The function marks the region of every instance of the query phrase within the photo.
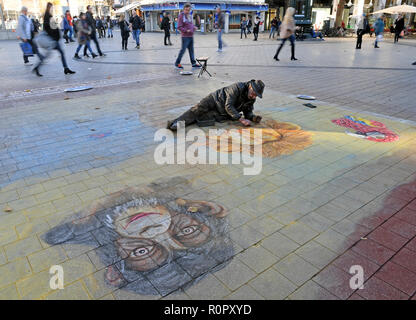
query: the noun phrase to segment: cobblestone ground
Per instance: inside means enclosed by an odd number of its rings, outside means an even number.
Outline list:
[[[227,44],[223,53],[216,53],[214,35],[197,36],[196,56],[211,55],[208,69],[214,77],[180,76],[172,66],[180,41],[173,35],[174,47],[163,47],[161,34],[144,34],[142,50],[118,51],[119,39],[105,39],[101,43],[107,56],[98,60],[72,61],[75,44],[65,47],[70,66],[78,72],[72,77],[64,76],[56,56],[42,70],[45,76],[39,80],[23,65],[15,42],[1,42],[0,121],[0,299],[416,299],[416,107],[414,42],[406,40],[395,46],[388,39],[379,50],[372,48],[369,38],[365,38],[362,51],[355,51],[353,39],[296,43],[298,62],[289,62],[289,48],[284,48],[279,63],[271,59],[278,43],[262,35],[258,43],[231,33],[224,38]],[[261,77],[267,85],[263,98],[256,101],[256,111],[272,128],[268,142],[263,145],[262,171],[259,175],[243,176],[244,164],[214,165],[159,165],[154,162],[155,131],[215,89],[233,82]],[[148,213],[149,207],[159,212],[152,217],[155,230],[141,230],[143,238],[139,241],[128,237],[128,227]],[[49,268],[58,264],[64,269],[64,290],[51,290]],[[350,267],[359,265],[364,269],[364,289],[350,289]],[[364,129],[383,132],[388,142],[371,141],[347,134]],[[80,93],[63,93],[64,88],[81,84],[92,85],[94,89]],[[310,109],[295,94],[311,94],[317,97]],[[123,213],[143,207],[123,225]],[[183,61],[186,69],[190,68],[186,54]],[[228,129],[231,123],[216,125]]]

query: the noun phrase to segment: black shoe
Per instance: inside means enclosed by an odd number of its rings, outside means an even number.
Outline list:
[[[98,54],[102,57],[105,57],[107,55],[103,53]]]
[[[92,55],[93,59],[97,57],[98,57],[98,55],[94,53],[92,53]]]
[[[276,55],[272,58],[275,59],[276,61],[280,61]]]
[[[32,71],[34,73],[39,77],[42,77],[43,75],[39,73],[39,67],[35,67]]]
[[[299,60],[297,58],[293,57],[291,57],[291,60]]]
[[[77,54],[75,54],[74,57],[74,59],[81,60],[81,57]]]
[[[64,70],[64,74],[73,74],[76,72],[69,69],[70,68],[65,68]]]
[[[86,58],[90,58],[91,57],[87,54],[82,55]]]
[[[374,48],[381,48],[378,46],[374,46]]]
[[[416,65],[416,61],[412,63],[412,65]]]
[[[74,40],[70,39],[70,42],[76,42]]]

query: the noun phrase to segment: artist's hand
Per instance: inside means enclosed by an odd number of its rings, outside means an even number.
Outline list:
[[[254,121],[252,122],[259,123],[260,123],[262,119],[262,117],[258,115],[254,115],[252,120]]]
[[[239,120],[240,124],[241,123],[245,126],[249,126],[251,125],[251,121],[247,119],[241,118]]]

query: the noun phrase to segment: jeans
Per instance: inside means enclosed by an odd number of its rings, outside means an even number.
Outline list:
[[[278,56],[285,42],[289,39],[289,40],[291,44],[291,58],[294,58],[295,48],[295,36],[292,34],[290,37],[283,39],[276,53],[275,57],[279,57]]]
[[[108,37],[112,37],[113,35],[113,30],[110,28],[108,28],[108,33],[107,31]]]
[[[73,34],[74,33],[73,28],[72,26],[69,26],[69,39],[72,40]]]
[[[272,26],[271,29],[269,36],[270,39],[272,35],[273,39],[275,36],[276,31],[276,27]]]
[[[91,40],[95,43],[97,50],[100,56],[101,54],[102,56],[102,52],[101,52],[99,44],[97,38],[96,33],[97,32],[93,31],[90,36],[90,40]],[[88,54],[87,53],[87,48],[85,45],[84,50],[84,55]]]
[[[136,45],[139,46],[140,44],[140,36],[141,32],[140,29],[135,29],[137,30],[133,30],[132,35],[133,33],[133,37],[136,42]]]
[[[247,37],[246,28],[241,28],[240,37],[241,40],[242,38],[243,32],[245,36],[246,39]]]
[[[222,34],[223,32],[221,28],[221,32],[219,29],[218,32],[217,36],[218,42],[218,49],[222,50],[223,43],[222,42]]]
[[[89,52],[92,54],[94,54],[92,50],[90,45],[90,41],[88,40],[87,42],[86,40],[85,47],[88,48]],[[77,55],[82,47],[82,44],[79,44],[76,50],[76,53]]]
[[[191,63],[193,64],[191,65],[195,65],[196,63],[194,56],[194,44],[193,37],[182,37],[182,46],[179,53],[175,63],[175,65],[179,65],[184,54],[186,50],[187,49],[188,49]]]
[[[65,69],[69,67],[68,66],[65,57],[64,52],[59,41],[56,41],[56,46],[51,50],[48,50],[45,58],[47,58],[50,54],[52,50],[57,50],[60,53],[61,57],[62,64]],[[41,60],[35,68],[39,67],[42,64],[43,60]]]

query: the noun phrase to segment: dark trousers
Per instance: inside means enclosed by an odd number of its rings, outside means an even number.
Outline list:
[[[240,39],[242,39],[242,36],[244,32],[245,38],[247,38],[246,28],[242,28],[240,34]]]
[[[193,37],[182,37],[182,46],[179,53],[176,61],[175,64],[176,65],[180,64],[182,58],[186,50],[188,48],[191,64],[194,65],[196,64],[196,61],[194,57],[194,44]]]
[[[127,35],[122,35],[122,47],[123,51],[125,49],[127,49],[128,40],[129,36]]]
[[[253,30],[254,40],[257,40],[258,38],[258,36],[259,30],[255,29]]]
[[[400,35],[400,34],[402,30],[396,30],[395,33],[394,39],[394,43],[398,42]]]
[[[218,112],[216,104],[214,98],[210,95],[201,100],[200,102],[181,115],[181,116],[175,119],[174,122],[181,121],[185,121],[185,126],[193,124],[198,120],[212,120],[223,121],[227,119],[227,117],[222,115]]]
[[[102,56],[102,53],[100,49],[99,42],[98,44],[97,36],[95,31],[92,31],[91,35],[90,36],[90,40],[91,40],[95,43],[97,50],[100,56],[101,54]],[[85,45],[84,50],[84,55],[88,54],[87,53],[87,48]]]
[[[357,32],[357,37],[356,48],[361,48],[362,41],[362,37],[364,33],[364,30],[362,29],[358,29]]]
[[[165,34],[164,39],[164,45],[167,45],[171,43],[170,38],[170,30],[168,29],[164,29]],[[168,43],[167,41],[168,39]]]
[[[282,48],[286,41],[286,40],[290,39],[289,40],[291,44],[291,58],[295,58],[295,36],[293,34],[289,37],[284,39],[282,39],[282,41],[276,52],[275,56],[278,57],[279,54]]]

